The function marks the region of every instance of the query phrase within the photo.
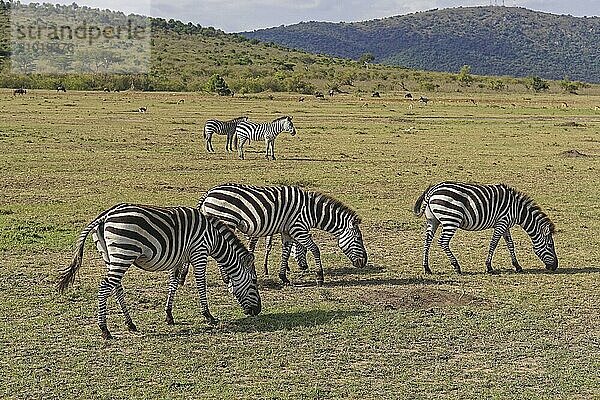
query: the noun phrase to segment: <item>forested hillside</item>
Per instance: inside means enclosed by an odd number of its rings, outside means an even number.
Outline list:
[[[131,89],[153,91],[207,91],[224,95],[232,93],[287,92],[310,94],[331,90],[352,93],[359,96],[370,96],[372,91],[519,91],[546,90],[555,91],[596,90],[569,80],[567,87],[558,82],[534,81],[532,76],[526,79],[474,75],[476,62],[475,58],[460,58],[459,66],[450,73],[421,71],[416,69],[380,64],[365,64],[349,58],[313,54],[306,51],[292,50],[273,43],[265,43],[236,34],[228,34],[217,29],[179,21],[149,18],[152,32],[150,66],[145,73],[109,73],[103,68],[110,59],[124,59],[130,56],[131,48],[109,47],[96,55],[91,47],[81,60],[64,55],[57,62],[78,66],[76,73],[42,74],[38,73],[16,74],[11,69],[9,7],[28,7],[37,21],[45,23],[57,14],[81,13],[87,18],[103,21],[107,24],[126,17],[123,13],[75,5],[30,4],[26,6],[0,0],[0,87],[16,87],[54,89],[61,83],[70,89],[87,90],[122,90]],[[352,41],[352,32],[362,25],[342,24],[349,31],[338,36],[340,40],[345,37]],[[357,52],[342,56],[353,57],[371,49],[358,43]],[[310,24],[299,24],[295,27],[334,26],[331,24]],[[465,70],[458,72],[464,64],[473,64],[473,71]],[[383,24],[391,23],[393,19],[379,20]],[[569,71],[568,75],[573,79],[577,77]],[[436,69],[427,64],[426,69]]]
[[[334,23],[310,22],[242,33],[244,36],[312,52],[356,59],[368,52],[374,56],[375,62],[436,71],[456,71],[466,64],[471,66],[474,73],[485,75],[506,75],[523,77],[533,75],[538,75],[547,79],[561,79],[565,76],[582,81],[600,82],[600,17],[582,18],[537,12],[521,8],[493,6],[436,10],[356,23]]]

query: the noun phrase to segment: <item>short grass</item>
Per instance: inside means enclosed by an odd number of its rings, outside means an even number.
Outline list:
[[[600,113],[598,96],[469,94],[475,104],[461,94],[436,94],[428,105],[389,95],[374,100],[342,95],[321,101],[311,97],[300,103],[295,95],[220,98],[186,93],[62,93],[35,91],[16,98],[7,89],[0,97],[0,321],[0,398],[212,398],[216,399],[461,398],[590,398],[598,395],[600,385],[599,240]],[[192,281],[179,290],[174,309],[175,327],[164,324],[166,275],[130,270],[123,281],[139,334],[127,333],[114,300],[110,299],[109,326],[117,339],[105,343],[96,325],[96,290],[103,273],[101,258],[88,242],[83,266],[74,287],[60,297],[53,288],[58,270],[71,261],[74,240],[81,229],[101,211],[121,201],[165,205],[193,205],[206,189],[227,181],[254,184],[297,184],[335,196],[356,210],[363,217],[363,234],[370,257],[367,269],[354,269],[329,235],[314,233],[323,253],[326,285],[317,289],[312,273],[290,272],[294,287],[280,287],[274,275],[259,277],[264,309],[258,317],[246,318],[218,278],[214,262],[209,265],[209,304],[221,323],[213,328],[203,323]],[[444,180],[508,183],[531,195],[557,224],[556,244],[561,266],[556,273],[547,273],[532,253],[530,241],[519,228],[513,233],[524,274],[513,273],[506,248],[499,247],[494,261],[499,275],[486,275],[484,264],[490,232],[459,232],[452,243],[465,273],[458,277],[437,245],[430,256],[433,275],[425,275],[421,268],[423,221],[412,216],[413,202],[429,184]],[[217,154],[206,154],[201,134],[203,123],[208,117],[229,118],[244,114],[255,120],[269,120],[286,113],[293,116],[299,135],[281,134],[276,143],[276,162],[263,159],[263,143],[252,143],[245,161],[225,152],[224,136],[213,138]],[[279,251],[277,246],[270,264],[272,272],[277,270]],[[149,109],[144,115],[135,111],[142,105]]]

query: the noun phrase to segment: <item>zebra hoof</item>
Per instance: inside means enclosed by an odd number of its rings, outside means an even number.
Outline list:
[[[460,275],[461,273],[461,269],[459,264],[453,264],[454,269],[456,273]]]
[[[432,273],[431,269],[427,266],[424,267],[424,272],[427,274],[431,275]]]
[[[101,326],[100,328],[102,332],[102,338],[106,340],[110,340],[114,338],[113,337],[109,331],[106,326]]]
[[[523,272],[523,270],[519,263],[514,263],[513,265],[515,269],[516,272],[518,273]]]
[[[129,331],[132,332],[138,332],[138,330],[136,326],[133,322],[129,322],[126,324]]]
[[[290,286],[291,284],[291,283],[285,274],[279,274],[279,278],[280,278],[284,286]]]
[[[167,310],[166,313],[166,323],[169,325],[174,325],[174,320],[172,314],[170,310]]]

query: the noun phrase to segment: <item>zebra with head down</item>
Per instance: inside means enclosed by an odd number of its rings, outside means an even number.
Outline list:
[[[73,282],[82,262],[85,240],[92,232],[97,248],[105,261],[107,272],[98,289],[98,324],[105,339],[113,338],[107,327],[107,298],[114,293],[125,318],[125,323],[130,331],[138,331],[128,311],[121,281],[126,271],[133,265],[147,271],[170,271],[169,292],[165,309],[168,323],[173,324],[172,306],[181,266],[192,263],[203,316],[212,324],[217,322],[209,311],[206,293],[206,267],[208,255],[216,259],[224,280],[247,315],[258,315],[261,310],[261,302],[258,290],[253,256],[228,227],[216,218],[203,215],[197,208],[185,207],[166,208],[128,204],[120,204],[103,212],[82,231],[77,242],[77,251],[70,266],[62,271],[57,288],[62,292]]]
[[[438,241],[457,273],[461,272],[460,264],[450,249],[450,241],[458,229],[474,231],[494,228],[486,263],[487,272],[492,272],[492,257],[500,239],[504,238],[511,256],[513,266],[517,272],[523,271],[516,257],[514,243],[510,234],[510,228],[515,225],[520,225],[531,238],[535,254],[543,261],[547,269],[554,271],[558,266],[558,260],[555,250],[553,236],[555,229],[549,218],[530,197],[506,185],[485,185],[451,182],[442,182],[426,189],[417,200],[413,212],[418,216],[425,214],[427,220],[423,256],[423,267],[426,273],[431,273],[429,266],[429,250],[436,230],[441,224],[442,232]]]

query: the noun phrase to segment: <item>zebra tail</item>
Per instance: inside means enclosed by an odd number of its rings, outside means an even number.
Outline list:
[[[83,257],[85,241],[90,232],[103,222],[107,213],[117,207],[114,207],[101,214],[85,228],[80,234],[76,244],[76,252],[69,267],[62,270],[57,283],[57,289],[61,294],[70,286],[74,283],[76,274],[81,266]]]
[[[425,199],[430,190],[433,185],[431,185],[420,195],[415,204],[413,208],[413,213],[418,217],[422,216],[424,212],[425,208]]]

